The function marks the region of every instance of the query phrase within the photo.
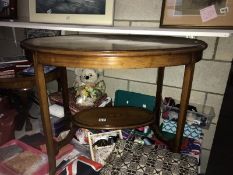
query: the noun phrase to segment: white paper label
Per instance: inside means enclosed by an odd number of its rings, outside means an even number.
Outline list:
[[[200,10],[200,14],[201,16],[202,22],[206,22],[211,20],[217,18],[218,16],[216,12],[215,6],[214,5],[210,5],[212,6],[209,6]]]

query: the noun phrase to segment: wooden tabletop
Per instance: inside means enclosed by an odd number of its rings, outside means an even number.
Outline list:
[[[188,64],[192,62],[196,62],[200,60],[202,51],[207,47],[206,43],[199,40],[194,39],[171,37],[149,36],[118,35],[117,35],[74,35],[70,36],[66,36],[48,37],[31,39],[23,41],[20,45],[24,48],[32,50],[40,53],[37,59],[40,64],[49,64],[57,66],[79,67],[88,68],[145,68],[149,67],[172,66],[184,64]],[[191,52],[194,56],[190,58],[190,54]]]

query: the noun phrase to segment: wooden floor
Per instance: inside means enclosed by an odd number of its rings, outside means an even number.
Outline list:
[[[233,174],[233,120],[233,61],[230,74],[227,85],[226,91],[224,97],[222,106],[218,122],[214,139],[211,152],[209,161],[208,166],[206,171],[206,175],[228,175]]]

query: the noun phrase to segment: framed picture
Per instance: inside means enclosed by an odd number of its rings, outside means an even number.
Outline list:
[[[123,139],[122,133],[121,130],[115,130],[113,131],[96,134],[90,134],[92,133],[88,132],[88,139],[90,147],[91,156],[92,160],[93,160],[100,163],[104,165],[105,163],[106,158],[108,157],[114,148],[115,143],[117,140],[118,139]]]
[[[0,0],[0,19],[16,19],[17,17],[17,0]]]
[[[162,6],[162,10],[160,22],[160,27],[175,28],[204,28],[227,29],[233,29],[233,0],[164,0]]]
[[[33,22],[56,23],[80,24],[91,25],[112,25],[113,21],[114,0],[29,0],[29,13],[30,21]]]

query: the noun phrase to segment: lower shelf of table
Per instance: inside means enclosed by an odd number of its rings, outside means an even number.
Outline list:
[[[84,128],[101,129],[117,129],[130,128],[134,128],[152,124],[155,120],[155,114],[148,110],[143,108],[129,107],[105,107],[103,108],[94,108],[87,110],[85,110],[81,112],[76,114],[73,119],[73,122],[76,126]]]

